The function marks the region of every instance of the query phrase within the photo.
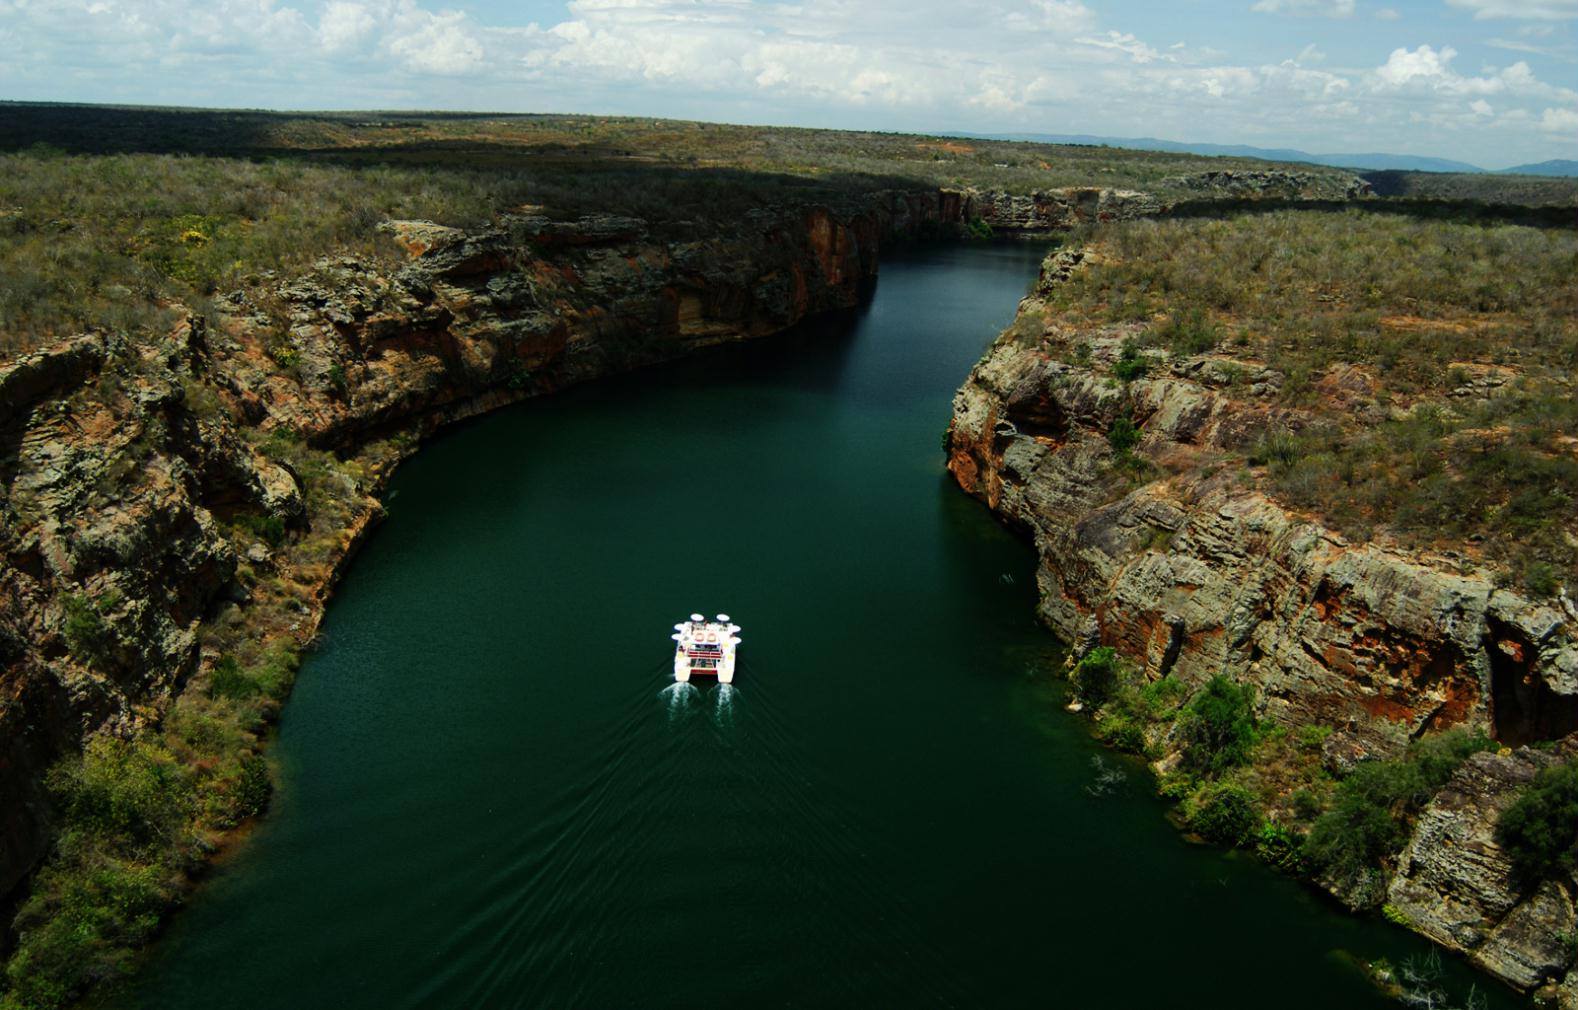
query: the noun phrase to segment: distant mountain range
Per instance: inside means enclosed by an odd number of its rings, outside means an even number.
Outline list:
[[[1521,174],[1572,177],[1578,177],[1578,161],[1565,159],[1554,159],[1543,162],[1518,166],[1503,170],[1499,174]]]
[[[1487,173],[1486,169],[1464,162],[1440,158],[1380,153],[1315,154],[1295,149],[1271,149],[1242,145],[1224,145],[1167,141],[1154,138],[1122,138],[1082,135],[1040,134],[977,134],[959,133],[953,135],[981,139],[996,139],[1044,143],[1098,145],[1201,155],[1242,157],[1289,162],[1298,162],[1371,171],[1382,170],[1476,173]],[[1555,176],[1578,176],[1578,161],[1558,159],[1499,170],[1494,174],[1521,174]]]

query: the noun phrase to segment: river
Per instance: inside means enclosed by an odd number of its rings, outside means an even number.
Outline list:
[[[126,1003],[145,1008],[660,1007],[1390,1007],[1353,965],[1353,958],[1420,956],[1428,947],[1397,928],[1340,914],[1313,892],[1246,857],[1186,843],[1169,824],[1142,765],[1103,752],[1058,704],[1055,642],[1034,623],[1033,554],[947,479],[940,446],[953,392],[1033,278],[1040,250],[1023,245],[927,249],[887,259],[872,299],[848,317],[507,409],[439,437],[395,477],[388,520],[360,555],[327,614],[322,648],[307,660],[272,750],[279,786],[270,815],[210,879],[157,947]],[[727,612],[744,628],[735,688],[672,688],[670,626],[694,611]],[[1449,962],[1449,986],[1465,991],[1474,977]]]

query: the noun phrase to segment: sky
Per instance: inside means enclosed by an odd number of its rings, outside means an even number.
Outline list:
[[[473,0],[0,0],[0,98],[286,109],[438,109],[629,114],[718,121],[928,132],[1073,133],[1296,148],[1316,153],[1402,153],[1453,158],[1492,168],[1553,158],[1578,158],[1578,0],[988,0],[799,0],[792,2],[733,0]]]

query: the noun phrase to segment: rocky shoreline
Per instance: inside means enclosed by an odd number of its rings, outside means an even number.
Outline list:
[[[1061,325],[1046,308],[1057,286],[1093,264],[1090,253],[1075,251],[1051,255],[1013,325],[989,350],[958,393],[947,441],[949,469],[959,484],[1036,545],[1041,619],[1080,654],[1110,646],[1152,684],[1166,677],[1192,691],[1219,673],[1255,688],[1257,718],[1272,726],[1335,728],[1321,743],[1321,760],[1338,775],[1365,760],[1398,757],[1412,740],[1456,726],[1482,731],[1502,742],[1501,750],[1474,755],[1426,805],[1399,860],[1357,895],[1353,881],[1319,881],[1354,907],[1376,903],[1379,881],[1391,916],[1524,992],[1538,990],[1563,1007],[1578,1007],[1578,972],[1572,971],[1576,880],[1546,881],[1530,893],[1514,884],[1510,862],[1495,840],[1495,821],[1537,769],[1578,753],[1578,612],[1565,596],[1539,602],[1500,585],[1489,571],[1456,558],[1377,543],[1360,544],[1284,505],[1222,463],[1225,455],[1246,453],[1268,431],[1302,422],[1272,395],[1286,378],[1269,368],[1254,372],[1210,353],[1151,357],[1138,367],[1133,323],[1080,328]],[[1330,401],[1352,393],[1359,379],[1339,366],[1315,382]],[[1180,741],[1170,735],[1148,748],[1163,773],[1176,763]],[[1132,431],[1133,453],[1112,432]]]

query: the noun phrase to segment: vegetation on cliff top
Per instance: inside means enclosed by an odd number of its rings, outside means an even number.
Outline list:
[[[737,221],[752,210],[803,202],[833,203],[877,190],[969,186],[1020,193],[1076,184],[1166,190],[1168,177],[1211,169],[1265,167],[1265,163],[1212,160],[1190,155],[840,131],[718,125],[635,118],[544,116],[297,114],[0,104],[0,224],[0,360],[88,326],[142,334],[160,330],[173,302],[199,307],[208,295],[246,285],[267,270],[287,274],[324,255],[391,256],[396,250],[373,231],[386,218],[422,218],[465,227],[529,205],[562,216],[601,212],[643,217],[661,231]],[[1338,179],[1341,171],[1311,170]]]
[[[1512,204],[1532,206],[1578,206],[1578,183],[1574,179],[1516,174],[1509,175],[1486,173],[1455,173],[1383,170],[1362,173],[1380,196]]]
[[[1242,459],[1270,493],[1361,542],[1383,535],[1409,546],[1465,549],[1495,562],[1504,580],[1537,597],[1578,582],[1574,503],[1578,498],[1578,408],[1572,381],[1578,362],[1578,238],[1573,230],[1415,220],[1354,210],[1338,213],[1288,211],[1223,220],[1142,221],[1107,227],[1089,236],[1093,264],[1049,289],[1047,319],[1070,361],[1081,361],[1082,334],[1117,325],[1136,333],[1127,347],[1151,349],[1179,365],[1208,358],[1220,392],[1275,415],[1243,449]],[[1157,370],[1159,360],[1126,353],[1111,369],[1124,382]],[[1019,324],[1020,335],[1036,339],[1040,327]]]

